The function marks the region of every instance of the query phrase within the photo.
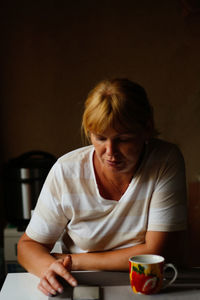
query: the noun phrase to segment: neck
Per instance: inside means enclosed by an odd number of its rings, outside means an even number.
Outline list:
[[[108,172],[103,169],[101,170],[102,176],[106,179],[104,180],[108,180],[119,186],[121,185],[125,185],[127,184],[128,186],[131,181],[133,177],[133,174],[125,173],[109,172]]]
[[[99,161],[94,151],[94,160],[95,172],[100,175],[101,175],[107,180],[112,180],[110,181],[115,182],[118,184],[127,183],[129,184],[131,181],[133,177],[134,171],[128,172],[121,172],[114,170],[106,168],[99,162]]]
[[[96,159],[94,155],[94,166],[96,178],[100,194],[105,198],[108,199],[116,200],[120,200],[123,194],[124,194],[128,187],[132,179],[132,174],[123,173],[119,173],[106,170],[102,166],[99,162],[97,158]]]

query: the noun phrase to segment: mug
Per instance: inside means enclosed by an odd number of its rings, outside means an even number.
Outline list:
[[[166,264],[164,257],[157,255],[148,254],[144,255],[140,255],[134,256],[129,259],[129,268],[130,282],[133,292],[139,294],[154,294],[159,292],[163,288],[165,288],[173,283],[177,279],[178,272],[174,265],[170,263]],[[171,279],[168,280],[164,276],[165,270],[169,268],[173,269],[174,273]]]

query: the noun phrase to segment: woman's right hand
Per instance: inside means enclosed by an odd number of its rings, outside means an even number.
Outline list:
[[[61,258],[52,263],[49,268],[48,268],[40,279],[40,281],[38,285],[38,289],[48,296],[56,295],[58,293],[62,293],[63,291],[63,287],[59,282],[57,278],[57,276],[59,276],[66,280],[71,286],[76,287],[77,283],[76,279],[70,274],[72,263],[71,256],[66,254],[65,258]]]

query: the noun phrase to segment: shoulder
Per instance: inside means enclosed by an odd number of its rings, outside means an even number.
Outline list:
[[[160,178],[165,174],[174,174],[172,175],[179,174],[185,174],[185,164],[183,156],[178,146],[172,143],[168,142],[158,139],[152,139],[147,146],[146,153],[143,166],[144,166],[143,170],[143,172],[145,167],[145,172],[150,176],[155,175],[155,178]]]
[[[158,159],[164,159],[165,161],[169,160],[178,159],[183,160],[183,156],[178,146],[172,143],[159,139],[152,139],[149,144],[148,147],[148,153],[149,155]]]
[[[64,164],[71,161],[80,161],[88,159],[90,155],[94,148],[93,145],[89,145],[89,146],[82,147],[75,150],[69,152],[62,156],[58,159],[57,163],[62,164]]]
[[[57,174],[57,176],[65,176],[69,177],[76,176],[80,176],[81,173],[84,172],[90,168],[90,159],[92,154],[94,150],[94,148],[91,144],[90,146],[86,146],[72,151],[60,157],[54,165],[52,169],[54,175]]]

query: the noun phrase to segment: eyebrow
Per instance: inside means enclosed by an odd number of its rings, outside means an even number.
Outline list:
[[[114,137],[114,138],[125,137],[132,137],[136,135],[136,133],[120,133],[115,136]],[[100,137],[105,137],[106,139],[106,136],[102,134],[97,134],[93,133],[95,136]]]

